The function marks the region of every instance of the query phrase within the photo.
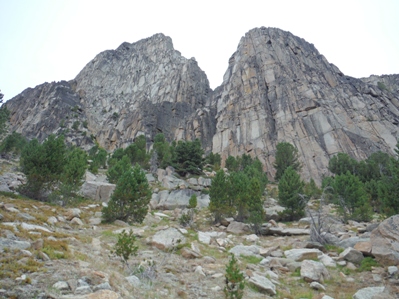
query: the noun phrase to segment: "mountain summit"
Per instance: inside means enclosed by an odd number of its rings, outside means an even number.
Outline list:
[[[115,50],[103,51],[87,64],[74,80],[48,83],[27,89],[6,103],[7,107],[11,112],[11,130],[15,130],[30,138],[43,139],[51,133],[64,133],[69,142],[90,148],[94,139],[109,151],[130,143],[139,135],[145,135],[148,141],[152,141],[155,134],[163,132],[169,141],[174,140],[199,138],[206,150],[221,154],[223,158],[248,153],[259,158],[264,164],[271,177],[274,173],[273,165],[276,143],[284,141],[290,142],[299,149],[303,178],[318,177],[327,172],[328,158],[339,152],[345,152],[356,158],[364,158],[376,151],[392,152],[399,134],[399,75],[381,76],[359,79],[346,76],[306,41],[280,29],[260,27],[250,30],[241,39],[236,52],[231,57],[221,85],[212,92],[205,74],[194,59],[185,59],[173,46],[171,38],[160,33],[134,43],[123,43]]]

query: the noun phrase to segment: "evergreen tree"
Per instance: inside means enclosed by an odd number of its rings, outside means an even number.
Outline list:
[[[133,169],[127,171],[121,176],[116,185],[116,187],[106,208],[105,206],[102,211],[102,217],[104,222],[111,222],[118,219],[130,223],[135,222],[142,223],[148,211],[148,207],[151,197],[151,189],[146,178],[145,174],[141,169],[139,165],[135,165]]]
[[[229,263],[226,268],[224,293],[226,299],[239,299],[243,298],[245,285],[245,281],[243,273],[239,270],[238,261],[232,253]]]
[[[282,142],[277,144],[276,149],[275,163],[274,166],[276,170],[275,181],[279,181],[286,169],[289,167],[296,171],[300,171],[301,165],[298,159],[298,149],[291,144],[287,142]]]
[[[179,141],[175,148],[175,156],[173,161],[173,165],[178,173],[183,176],[189,173],[194,174],[201,174],[203,167],[203,159],[202,157],[204,153],[199,140],[195,139],[194,141]]]
[[[122,157],[122,159],[117,162],[113,166],[109,168],[106,174],[107,178],[110,183],[117,183],[120,177],[127,171],[132,168],[131,167],[130,160],[128,156],[126,155]]]
[[[381,179],[378,183],[378,196],[381,202],[381,211],[387,215],[387,216],[391,216],[399,213],[399,161],[392,157],[391,156],[389,167],[389,171],[390,175],[384,176]]]
[[[263,190],[259,181],[257,177],[251,179],[248,192],[249,192],[248,201],[248,212],[249,214],[248,221],[251,225],[252,228],[256,234],[260,234],[261,227],[264,220],[264,213],[262,197]]]
[[[298,219],[304,215],[304,209],[306,205],[306,201],[302,195],[303,193],[303,188],[304,184],[299,175],[290,165],[285,171],[282,176],[280,180],[278,185],[279,195],[279,202],[282,206],[286,208],[285,213],[291,221]]]
[[[225,162],[225,164],[226,168],[230,171],[238,171],[239,169],[239,164],[236,158],[232,156],[228,156],[228,157]]]
[[[318,188],[312,177],[309,182],[304,185],[304,192],[307,197],[317,199],[315,198],[320,198],[321,194],[322,193],[320,188]]]
[[[354,175],[347,171],[346,174],[336,175],[334,182],[333,187],[338,199],[337,203],[339,208],[338,211],[346,223],[350,219],[358,221],[369,221],[371,217],[371,209],[370,205],[368,201],[368,196],[364,188],[363,184],[358,177]]]
[[[229,198],[233,206],[237,212],[236,221],[242,221],[246,218],[248,213],[249,191],[249,178],[242,172],[234,172],[230,174],[229,179],[230,183],[229,184],[229,189],[227,190]]]
[[[172,164],[171,159],[172,159],[172,155],[170,150],[170,146],[169,144],[162,133],[155,134],[153,148],[156,152],[157,154],[158,166],[161,168],[165,168],[170,165]]]
[[[27,144],[28,143],[25,137],[24,137],[20,134],[16,132],[11,133],[11,134],[4,138],[0,145],[0,152],[2,155],[13,154],[17,155],[21,154],[22,150]]]
[[[220,222],[223,216],[231,216],[233,212],[233,207],[231,203],[228,198],[227,192],[229,189],[229,182],[225,173],[222,169],[217,171],[215,176],[212,180],[212,183],[209,190],[210,199],[209,208],[210,212],[213,214],[215,223]]]
[[[84,175],[87,168],[87,157],[88,159],[87,153],[80,149],[81,148],[73,147],[66,155],[66,160],[65,158],[66,163],[64,166],[61,176],[61,182],[65,184],[70,185],[73,189],[77,189],[82,183],[82,179]]]

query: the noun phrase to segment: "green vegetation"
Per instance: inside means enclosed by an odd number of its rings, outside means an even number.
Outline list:
[[[9,116],[9,112],[6,106],[4,105],[3,104],[0,108],[0,139],[7,131],[6,123],[8,120]],[[3,100],[4,94],[1,93],[1,89],[0,92],[0,104],[2,104]]]
[[[279,192],[279,203],[287,209],[284,212],[285,215],[290,221],[298,219],[304,215],[306,203],[306,199],[303,195],[303,188],[304,184],[299,175],[290,165],[284,172],[279,182],[278,188]]]
[[[245,285],[245,281],[243,273],[240,270],[238,266],[238,262],[234,255],[232,254],[228,264],[226,268],[224,293],[226,299],[239,299],[243,298]]]
[[[365,257],[361,262],[361,263],[358,269],[357,270],[358,272],[371,271],[372,269],[372,267],[378,267],[379,265],[375,259],[371,257]]]
[[[87,167],[87,157],[85,152],[77,148],[67,148],[65,144],[62,136],[58,137],[51,135],[41,144],[35,139],[29,142],[23,149],[21,155],[21,167],[27,178],[27,183],[21,187],[21,193],[33,198],[45,200],[48,196],[47,191],[51,192],[55,190],[65,188],[74,191],[81,185],[83,176]]]
[[[117,182],[116,187],[107,206],[103,208],[102,212],[103,222],[112,222],[118,219],[129,223],[136,222],[141,224],[148,211],[148,205],[151,198],[151,190],[145,175],[138,164],[135,167],[124,172]]]
[[[287,142],[282,142],[277,144],[276,149],[275,163],[274,166],[276,170],[275,181],[279,181],[282,176],[287,168],[290,167],[296,171],[300,171],[301,165],[298,159],[298,149],[291,144]]]
[[[0,144],[0,152],[1,154],[6,156],[11,155],[20,155],[22,150],[26,145],[28,143],[25,137],[24,138],[21,134],[14,132],[7,136],[6,136]]]
[[[124,264],[128,266],[128,258],[129,260],[130,256],[134,256],[137,255],[138,246],[133,245],[135,244],[136,239],[131,229],[128,234],[124,229],[119,235],[118,233],[118,239],[112,251],[111,250],[111,254],[114,254],[119,257],[123,260]]]
[[[202,149],[200,141],[197,139],[193,141],[179,141],[174,149],[175,155],[172,156],[172,166],[175,167],[177,174],[184,176],[189,173],[192,174],[201,174],[202,172],[204,162],[202,157],[204,153],[203,149]]]
[[[105,168],[107,159],[107,154],[106,150],[100,147],[97,144],[91,148],[89,152],[89,158],[92,162],[90,164],[89,169],[92,173],[97,174],[100,167]]]
[[[215,222],[219,222],[224,216],[233,216],[239,221],[246,221],[250,223],[256,233],[259,233],[260,227],[264,217],[262,196],[267,183],[267,178],[262,169],[262,165],[258,159],[253,159],[248,155],[244,155],[238,159],[229,157],[227,160],[234,161],[237,171],[233,171],[227,176],[222,169],[218,171],[213,179],[210,189],[210,200],[209,211],[213,214]]]

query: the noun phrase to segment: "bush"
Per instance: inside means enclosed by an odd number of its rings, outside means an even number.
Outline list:
[[[120,178],[124,173],[130,169],[131,169],[131,166],[129,157],[125,155],[122,159],[117,162],[113,166],[109,168],[106,174],[107,178],[110,183],[117,183]]]
[[[128,234],[124,229],[118,236],[118,240],[110,254],[115,254],[116,256],[121,257],[126,265],[128,265],[128,259],[132,256],[138,255],[137,254],[138,247],[134,245],[136,239],[131,229]]]
[[[225,286],[224,290],[225,298],[230,299],[239,299],[243,298],[244,291],[245,285],[245,281],[243,273],[240,270],[238,266],[238,261],[232,253],[229,263],[226,268],[225,281]]]
[[[27,144],[28,143],[25,137],[24,137],[20,134],[16,132],[14,132],[9,135],[1,142],[0,147],[0,153],[3,155],[12,154],[19,155],[23,149]]]
[[[117,183],[114,191],[108,204],[108,207],[104,207],[102,211],[102,217],[104,222],[111,222],[118,219],[130,223],[135,222],[142,223],[148,211],[148,205],[151,198],[151,190],[145,175],[145,174],[137,164],[134,168],[127,171],[121,176]]]
[[[189,202],[188,208],[193,209],[195,209],[197,206],[197,198],[196,194],[194,194],[190,197]]]

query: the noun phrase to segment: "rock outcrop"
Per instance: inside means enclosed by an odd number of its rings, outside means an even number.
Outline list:
[[[5,104],[11,112],[10,128],[29,137],[43,139],[50,133],[65,133],[67,141],[88,148],[96,141],[108,150],[128,145],[139,135],[145,135],[150,144],[156,133],[163,132],[169,141],[199,138],[206,150],[221,154],[224,160],[229,154],[235,156],[245,153],[256,156],[263,162],[270,177],[274,176],[273,162],[277,143],[284,141],[294,144],[299,150],[300,160],[303,165],[302,174],[305,179],[313,177],[317,180],[326,173],[329,158],[339,152],[344,152],[359,160],[376,151],[392,152],[398,137],[399,114],[398,75],[373,76],[369,78],[357,79],[346,76],[317,51],[314,45],[288,32],[273,28],[260,27],[250,30],[241,40],[236,51],[231,57],[221,85],[212,92],[205,74],[199,67],[194,58],[187,59],[174,49],[171,38],[158,34],[131,44],[123,43],[115,50],[103,51],[87,64],[74,80],[41,84],[33,89],[29,88]]]
[[[214,91],[213,98],[217,108],[216,121],[216,133],[213,138],[213,152],[222,154],[223,159],[230,155],[239,155],[246,153],[256,156],[264,163],[270,174],[274,174],[273,166],[276,143],[283,141],[290,142],[298,148],[304,178],[318,177],[327,171],[328,162],[331,156],[339,152],[345,152],[356,158],[363,159],[373,152],[380,150],[390,152],[395,145],[398,134],[399,115],[398,94],[383,91],[358,79],[346,76],[335,66],[327,61],[312,44],[287,32],[278,29],[261,27],[251,30],[242,38],[235,53],[231,57],[222,85]]]

